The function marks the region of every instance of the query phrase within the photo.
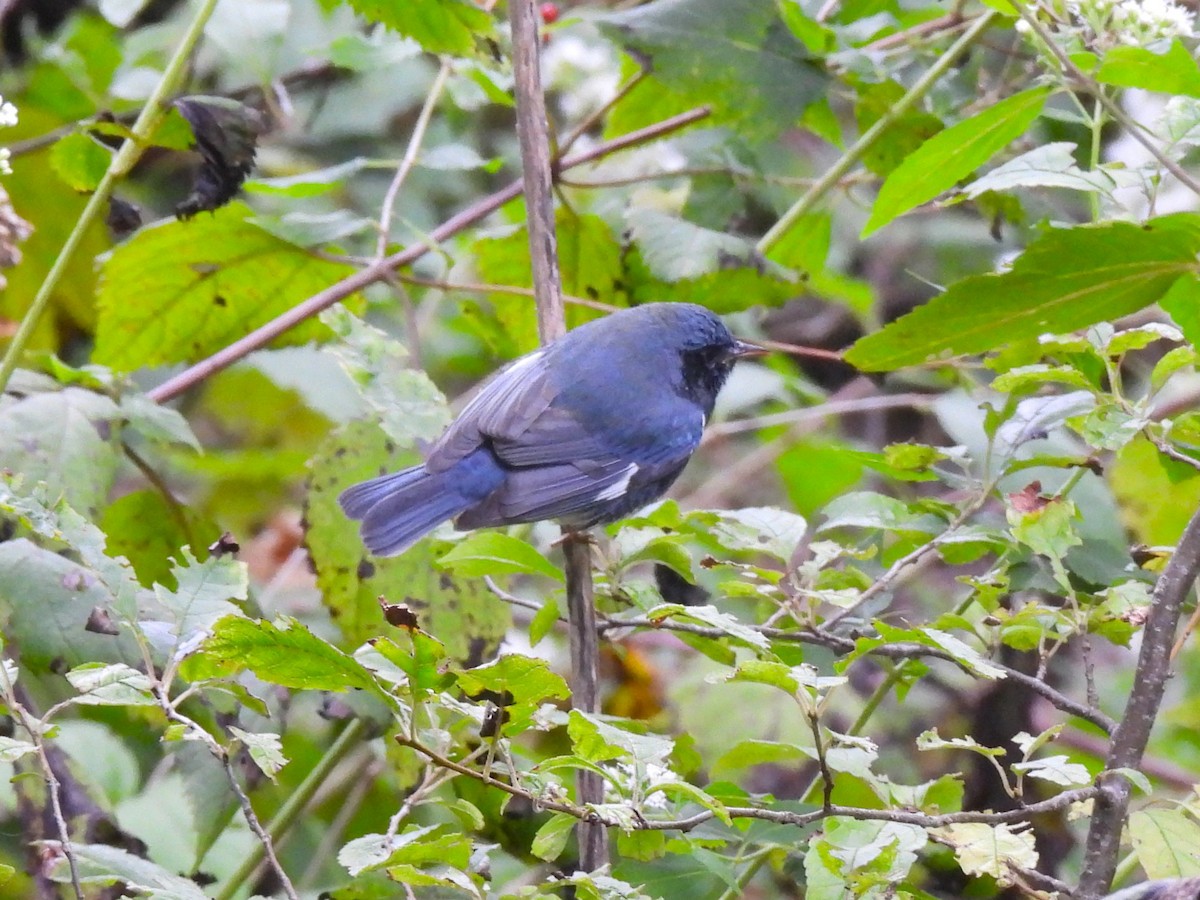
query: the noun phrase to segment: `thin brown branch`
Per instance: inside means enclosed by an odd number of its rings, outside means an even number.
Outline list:
[[[1036,677],[989,659],[989,664],[1003,671],[1004,676],[1044,698],[1061,711],[1089,722],[1111,735],[1117,723],[1102,712],[1070,698]],[[659,631],[676,631],[712,639],[729,638],[728,633],[718,628],[668,619],[653,619],[637,616],[626,618],[606,618],[596,626],[601,634],[624,628],[642,628]],[[848,654],[856,648],[855,639],[813,630],[787,630],[764,626],[749,626],[772,641],[820,646],[839,654]],[[910,643],[883,644],[868,651],[867,655],[895,660],[916,659],[933,659],[945,661],[970,674],[974,674],[967,666],[945,651],[922,644]]]
[[[451,69],[449,58],[443,58],[414,125],[407,147],[385,194],[381,207],[376,252],[376,257],[381,259],[385,257],[393,216],[395,203],[401,188],[415,164],[435,108],[444,91]]]
[[[1171,667],[1170,654],[1183,603],[1200,572],[1200,510],[1193,514],[1173,554],[1154,587],[1153,598],[1141,638],[1141,646],[1133,684],[1124,714],[1114,731],[1089,829],[1078,895],[1079,900],[1097,900],[1108,891],[1117,865],[1121,836],[1131,792],[1129,780],[1113,770],[1137,767],[1140,763],[1158,714]]]
[[[520,146],[532,274],[536,303],[539,334],[543,345],[567,333],[557,251],[550,138],[539,64],[540,40],[537,27],[538,13],[532,0],[510,0],[508,6],[513,48],[514,86],[516,98],[516,124]]]
[[[434,247],[485,218],[522,193],[522,183],[517,181],[482,199],[438,226],[427,237],[388,257],[370,265],[316,294],[240,339],[164,382],[148,392],[150,399],[162,403],[174,398],[216,373],[235,363],[328,308],[372,284],[385,279],[397,269],[410,264],[424,255]],[[562,160],[559,168],[566,170],[659,138],[691,125],[710,115],[709,107],[700,107],[603,143]]]
[[[551,142],[539,67],[538,13],[533,0],[509,0],[508,8],[512,36],[518,136],[521,150],[531,262],[539,335],[544,345],[567,333],[558,257],[555,218]],[[565,532],[564,548],[572,679],[572,706],[585,713],[599,712],[599,657],[593,597],[590,540],[585,536]],[[577,829],[581,870],[591,872],[604,867],[609,860],[607,828],[600,822],[581,821]],[[603,781],[596,773],[582,770],[577,773],[577,795],[580,805],[603,803]]]
[[[405,283],[449,291],[459,291],[467,293],[495,293],[534,298],[536,292],[531,288],[510,285],[468,282],[450,282],[403,274],[399,274],[396,279]],[[564,294],[563,299],[566,304],[578,305],[605,312],[616,311],[619,307],[599,301]]]
[[[880,821],[934,828],[966,823],[1001,824],[1026,821],[1095,798],[1097,788],[1088,787],[1064,792],[1046,800],[1002,811],[968,811],[932,815],[904,810],[884,810],[835,805],[805,813],[755,807],[728,806],[724,811],[732,819],[751,819],[792,826],[806,826],[832,816],[868,821]],[[592,810],[539,795],[495,778],[489,774],[463,765],[412,739],[397,734],[396,741],[424,756],[436,765],[512,795],[527,799],[535,808],[564,813],[584,821],[616,826]],[[689,832],[716,817],[716,812],[705,810],[691,816],[674,819],[655,819],[635,818],[635,830]]]

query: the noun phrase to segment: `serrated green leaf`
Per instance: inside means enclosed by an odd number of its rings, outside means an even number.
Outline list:
[[[474,51],[477,40],[493,33],[493,20],[489,14],[466,0],[404,0],[398,3],[391,0],[349,0],[350,6],[370,20],[381,23],[416,41],[428,52],[466,56]]]
[[[560,207],[556,214],[557,249],[563,292],[570,296],[614,301],[623,293],[625,276],[622,260],[624,251],[607,222],[595,215],[581,215],[567,207]],[[522,226],[502,236],[483,238],[474,244],[473,251],[480,278],[489,283],[531,288],[532,279],[527,230]],[[536,310],[531,298],[500,293],[486,295],[505,339],[492,348],[502,356],[520,355],[537,347]],[[599,311],[577,304],[567,304],[566,327],[574,328],[601,315]],[[495,334],[484,337],[495,341]]]
[[[1097,322],[1117,319],[1160,300],[1180,277],[1193,279],[1199,267],[1195,257],[1200,248],[1200,218],[1189,214],[1160,217],[1141,224],[1119,222],[1050,231],[1033,243],[1006,273],[968,277],[951,285],[945,292],[876,333],[859,340],[846,354],[847,361],[867,371],[879,371],[927,362],[942,355],[983,352],[1008,343],[1045,334],[1069,332]]]
[[[348,266],[322,259],[245,221],[251,212],[244,204],[234,203],[214,212],[185,222],[172,221],[144,229],[113,251],[102,267],[95,360],[125,372],[148,365],[195,361],[226,345],[354,271]],[[288,333],[287,343],[302,343],[327,333],[319,322],[310,322]]]
[[[181,560],[171,570],[178,588],[172,590],[156,584],[154,589],[157,600],[170,613],[178,638],[183,641],[198,632],[206,631],[221,617],[240,614],[240,610],[232,601],[246,599],[248,591],[248,574],[246,565],[229,556],[212,557],[200,564],[186,547],[180,551]]]
[[[500,532],[479,532],[472,535],[455,546],[438,560],[440,566],[463,575],[478,576],[515,573],[544,575],[561,582],[565,579],[563,572],[536,549],[527,542]]]
[[[207,895],[194,881],[175,874],[156,864],[119,848],[101,844],[72,843],[72,850],[80,883],[105,885],[121,882],[125,891],[133,891],[164,900],[206,900]],[[65,856],[58,856],[49,876],[55,881],[69,884],[73,878]]]
[[[76,667],[66,673],[66,678],[80,695],[73,702],[86,705],[155,706],[157,702],[151,693],[151,681],[145,674],[125,664],[89,663]]]
[[[264,681],[295,689],[342,691],[355,688],[377,692],[382,691],[369,671],[358,662],[292,619],[280,618],[277,623],[228,615],[217,622],[211,635],[196,654],[184,662],[185,675],[192,680],[231,676],[249,669]]]
[[[529,622],[529,638],[531,647],[536,647],[557,623],[561,615],[557,600],[553,597],[548,597],[543,602],[542,606]]]
[[[1014,95],[939,133],[924,143],[891,173],[881,188],[861,236],[866,237],[902,214],[946,191],[987,161],[1025,131],[1039,114],[1050,92],[1049,88],[1035,88]]]
[[[1179,38],[1175,38],[1166,53],[1156,53],[1142,46],[1116,46],[1107,51],[1094,77],[1102,83],[1125,87],[1133,87],[1167,94],[1200,97],[1200,68],[1191,53]]]
[[[247,749],[252,760],[264,774],[274,781],[278,773],[288,762],[282,751],[282,745],[279,735],[270,732],[260,733],[252,733],[231,725],[230,731]]]
[[[530,726],[533,716],[542,703],[554,700],[561,700],[570,697],[570,690],[565,680],[551,669],[545,660],[513,654],[506,654],[491,662],[458,673],[458,686],[470,696],[488,692],[505,697],[504,708],[507,715],[502,730],[507,735],[519,734]]]

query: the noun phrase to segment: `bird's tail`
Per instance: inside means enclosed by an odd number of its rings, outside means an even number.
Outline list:
[[[449,483],[448,472],[431,473],[422,465],[359,483],[345,490],[339,497],[339,502],[346,515],[353,519],[362,520],[361,531],[364,544],[375,556],[389,556],[401,553],[442,522],[455,517],[477,501],[466,497]]]

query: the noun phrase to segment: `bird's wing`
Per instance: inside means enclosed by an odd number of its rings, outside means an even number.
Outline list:
[[[478,508],[468,512],[459,520],[459,527],[548,519],[606,520],[611,510],[624,507],[626,495],[645,495],[644,503],[655,497],[679,474],[697,445],[703,418],[698,413],[694,429],[664,430],[651,445],[639,448],[637,453],[615,451],[584,431],[576,421],[556,410],[545,412],[525,433],[522,441],[510,443],[492,442],[498,458],[511,466],[503,486]]]
[[[431,448],[426,464],[431,471],[443,471],[467,456],[487,441],[496,437],[517,437],[549,407],[558,393],[549,379],[544,350],[539,350],[517,360],[488,381],[464,408],[449,428]]]

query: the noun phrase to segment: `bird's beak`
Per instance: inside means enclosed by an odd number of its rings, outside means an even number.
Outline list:
[[[739,339],[735,339],[734,345],[729,354],[729,358],[736,361],[740,359],[758,357],[767,355],[770,351],[766,348],[754,343],[745,341]]]

